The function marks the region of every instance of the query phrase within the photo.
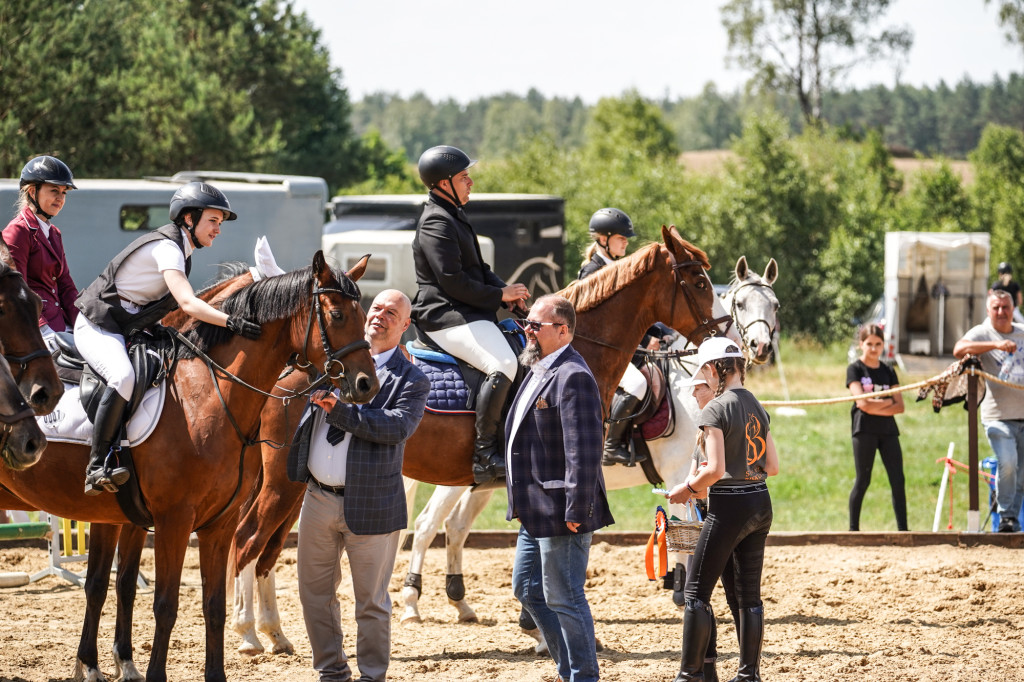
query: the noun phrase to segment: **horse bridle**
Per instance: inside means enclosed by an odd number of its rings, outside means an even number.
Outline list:
[[[325,358],[323,370],[320,377],[311,384],[304,392],[311,392],[325,382],[345,378],[345,367],[341,358],[354,352],[370,348],[370,344],[364,339],[354,341],[337,350],[332,351],[327,334],[327,328],[322,304],[319,296],[325,294],[335,293],[347,299],[358,301],[360,297],[334,287],[313,289],[313,304],[310,308],[310,315],[307,322],[303,351],[307,358],[312,331],[312,324],[315,316]],[[291,364],[300,369],[305,370],[314,367],[307,359],[299,358],[295,358]]]
[[[751,346],[748,333],[750,328],[759,323],[764,324],[768,330],[768,339],[773,338],[777,330],[777,321],[775,326],[770,325],[766,319],[762,318],[758,318],[747,324],[741,326],[738,322],[736,325],[743,346],[749,350]],[[744,281],[742,284],[729,292],[732,296],[732,302],[730,308],[730,312],[734,321],[738,319],[736,313],[737,297],[736,293],[746,287],[765,288],[771,289],[771,286],[760,281],[756,282]]]
[[[51,352],[46,346],[21,356],[5,353],[3,355],[10,365],[16,365],[20,367],[20,372],[25,372],[29,363],[37,359],[44,358],[51,358]],[[4,264],[4,268],[0,272],[0,277],[15,276],[22,277],[21,273]],[[20,376],[15,378],[19,380]],[[1,422],[3,417],[0,417]]]
[[[700,321],[699,325],[693,329],[687,336],[688,340],[702,332],[707,336],[716,336],[719,332],[718,325],[726,322],[726,333],[733,321],[728,315],[717,318],[708,318],[702,313],[690,284],[682,277],[681,270],[688,267],[697,266],[701,268],[701,277],[706,280],[709,288],[712,284],[703,271],[704,264],[697,260],[690,260],[677,263],[674,254],[669,252],[674,276],[686,300],[693,318]],[[670,319],[674,319],[674,312],[677,297],[673,296],[670,314]]]

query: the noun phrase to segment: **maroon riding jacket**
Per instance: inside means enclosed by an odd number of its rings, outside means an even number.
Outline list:
[[[69,270],[63,246],[60,230],[51,224],[50,239],[46,238],[34,213],[27,207],[7,225],[1,234],[13,258],[15,269],[22,273],[29,287],[43,299],[43,306],[39,324],[47,324],[55,331],[71,330],[79,311],[74,305],[78,292]]]

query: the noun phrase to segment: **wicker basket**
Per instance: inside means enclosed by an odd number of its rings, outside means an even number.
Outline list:
[[[703,523],[691,499],[685,506],[686,514],[689,518],[685,520],[673,519],[667,519],[666,542],[668,551],[689,554],[693,554],[696,545],[702,528]]]

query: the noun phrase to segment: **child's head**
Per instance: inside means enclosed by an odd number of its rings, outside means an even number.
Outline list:
[[[875,336],[884,341],[884,329],[878,324],[869,323],[871,324],[867,324],[861,325],[858,331],[858,343],[861,343],[866,340],[869,336]]]
[[[730,374],[738,374],[741,384],[745,379],[745,359],[737,344],[728,338],[718,337],[712,337],[705,340],[700,346],[698,350],[697,362],[700,376],[707,381],[715,396],[721,395],[725,389],[725,385]]]

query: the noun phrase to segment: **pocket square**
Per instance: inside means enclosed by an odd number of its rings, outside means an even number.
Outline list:
[[[547,409],[549,406],[548,402],[543,397],[539,397],[535,404],[535,409]]]

